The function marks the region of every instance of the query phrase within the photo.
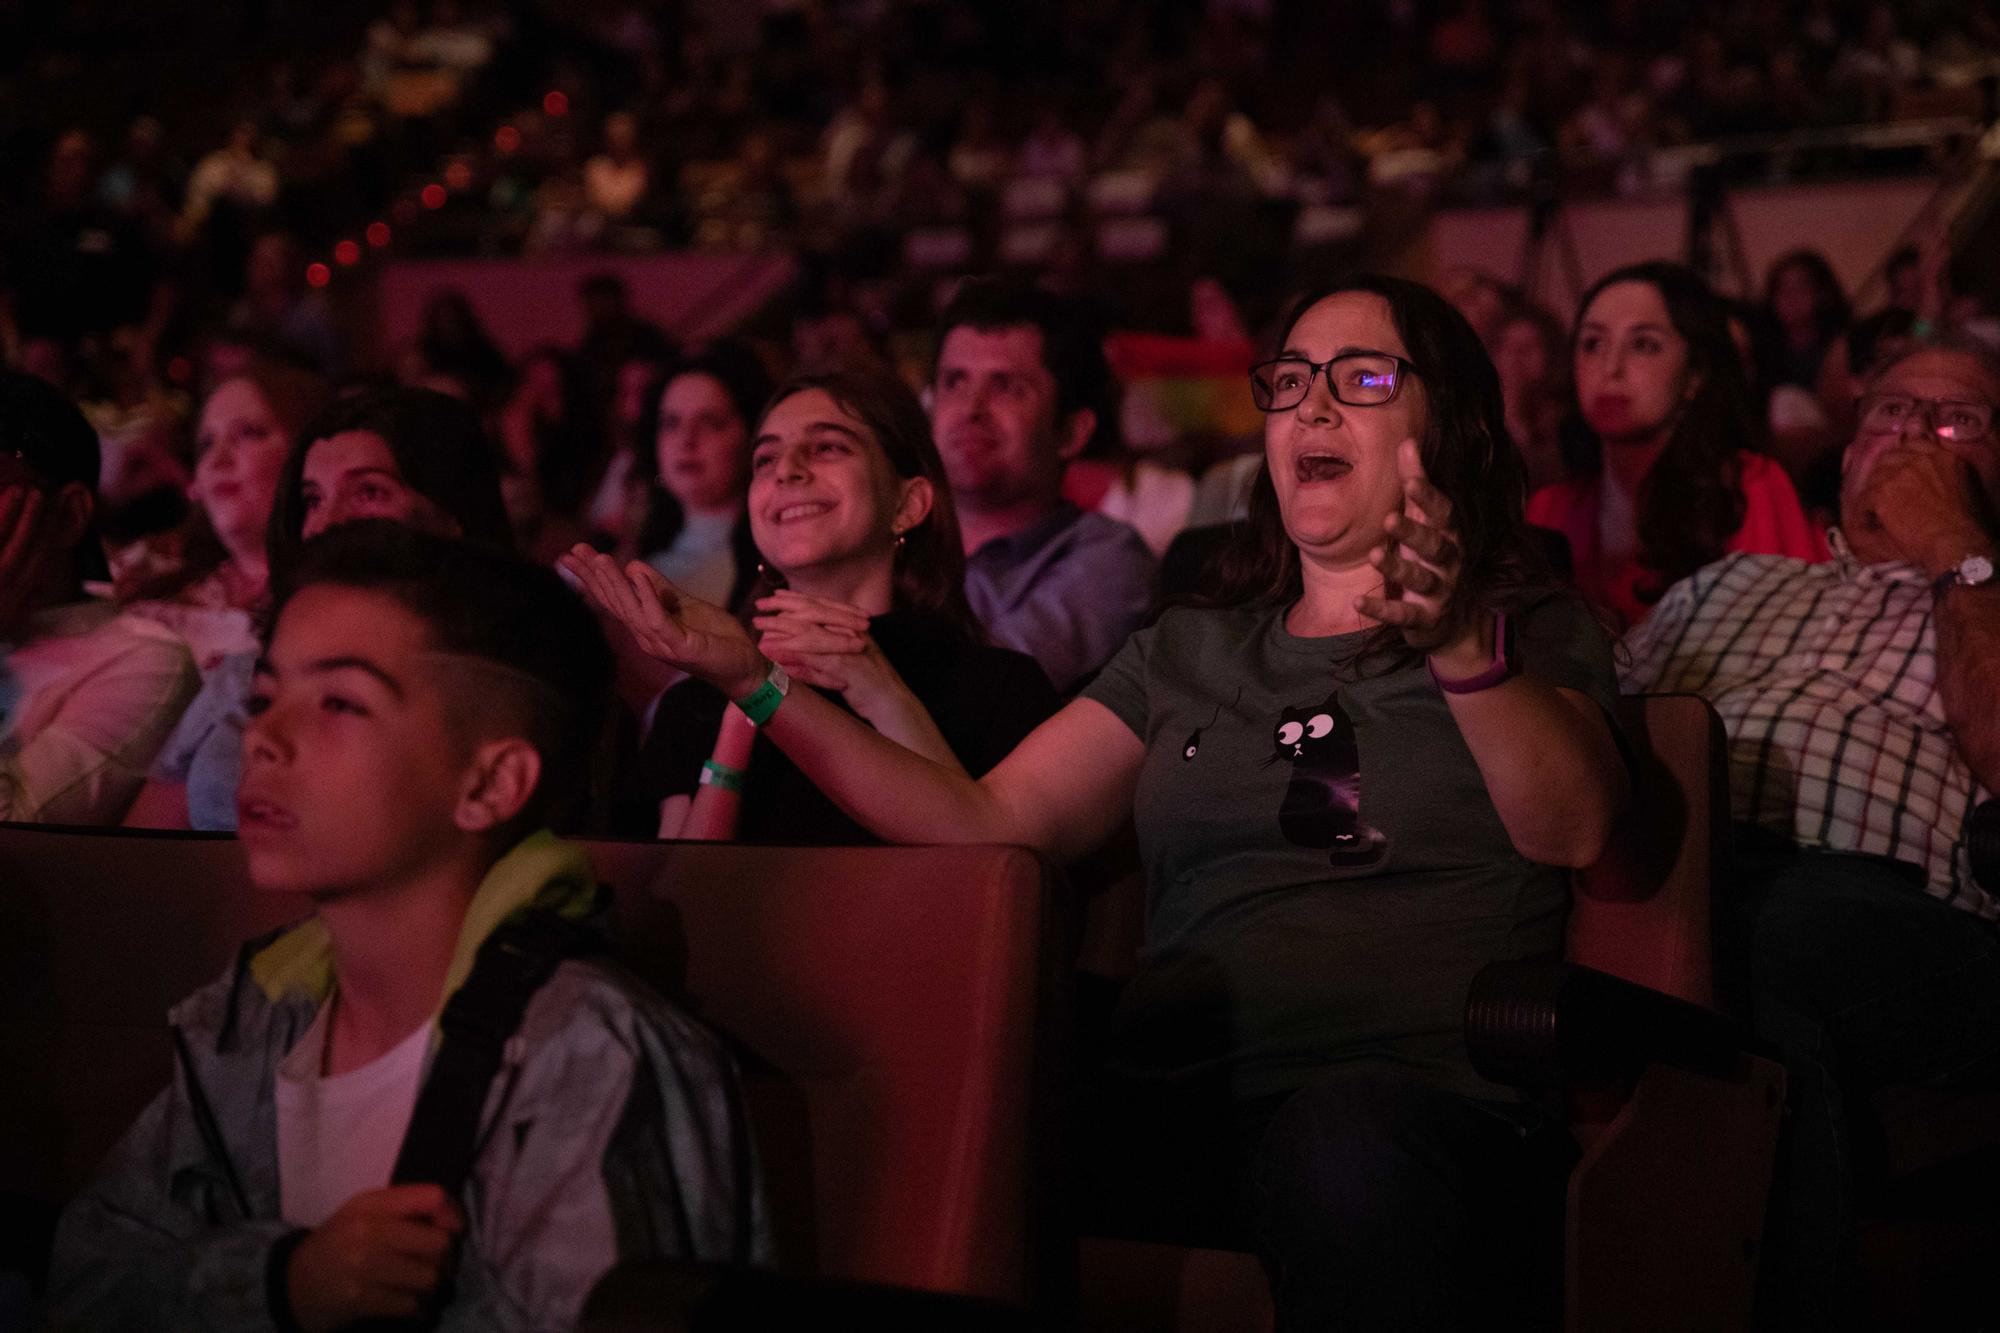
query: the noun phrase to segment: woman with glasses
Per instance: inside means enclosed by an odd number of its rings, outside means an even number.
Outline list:
[[[978,782],[889,744],[819,697],[790,687],[725,612],[679,595],[649,570],[579,553],[568,564],[654,651],[718,687],[841,806],[890,841],[1024,844],[1071,861],[1135,820],[1148,880],[1145,946],[1116,1018],[1110,1063],[1088,1102],[1082,1198],[1123,1234],[1254,1246],[1270,1268],[1282,1327],[1427,1328],[1548,1323],[1568,1142],[1557,1123],[1471,1069],[1461,1034],[1468,983],[1487,961],[1559,953],[1569,872],[1600,854],[1627,787],[1608,712],[1616,693],[1608,637],[1575,597],[1550,587],[1524,522],[1522,461],[1507,437],[1499,381],[1472,327],[1433,291],[1397,279],[1361,278],[1313,293],[1294,306],[1276,356],[1253,369],[1250,390],[1266,415],[1265,458],[1222,599],[1172,610],[1133,637],[1093,683]]]
[[[1723,305],[1694,271],[1673,263],[1649,262],[1615,270],[1586,293],[1570,342],[1576,410],[1565,448],[1577,476],[1534,493],[1528,505],[1529,522],[1561,532],[1570,543],[1576,582],[1585,595],[1613,616],[1621,629],[1641,622],[1668,586],[1726,553],[1776,554],[1814,561],[1828,558],[1823,535],[1809,523],[1790,480],[1777,462],[1751,451],[1762,435]]]

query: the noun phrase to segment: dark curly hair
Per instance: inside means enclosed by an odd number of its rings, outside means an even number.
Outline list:
[[[1688,366],[1698,385],[1673,422],[1666,446],[1642,482],[1636,500],[1640,563],[1646,572],[1636,590],[1643,601],[1654,602],[1674,583],[1720,557],[1745,518],[1741,455],[1756,448],[1762,439],[1761,420],[1753,405],[1743,364],[1729,330],[1727,306],[1690,267],[1663,261],[1649,261],[1619,268],[1604,276],[1585,293],[1569,340],[1572,362],[1583,321],[1597,297],[1612,285],[1634,282],[1648,284],[1660,294],[1672,326],[1688,345]],[[1602,442],[1583,421],[1576,403],[1565,426],[1567,460],[1581,479],[1602,476]]]
[[[1456,309],[1430,288],[1400,278],[1366,273],[1315,288],[1296,299],[1279,327],[1278,347],[1285,346],[1296,323],[1318,302],[1346,292],[1368,292],[1385,300],[1423,390],[1426,408],[1420,455],[1429,479],[1451,503],[1464,560],[1451,614],[1463,618],[1479,608],[1515,609],[1557,585],[1525,520],[1526,480],[1524,461],[1507,432],[1499,378],[1476,331]],[[1212,604],[1290,604],[1304,593],[1299,553],[1285,529],[1268,461],[1260,468],[1250,496],[1248,518],[1224,556]],[[1362,654],[1387,653],[1394,662],[1408,656],[1394,627],[1384,626],[1372,633]]]

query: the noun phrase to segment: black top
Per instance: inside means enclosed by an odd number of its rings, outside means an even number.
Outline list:
[[[912,611],[894,611],[871,619],[870,630],[881,651],[932,716],[940,732],[969,773],[981,777],[1059,706],[1060,700],[1038,663],[1021,653],[967,640],[941,620]],[[773,743],[759,734],[752,751],[738,832],[739,841],[808,844],[852,844],[878,841],[838,809]],[[637,792],[650,812],[667,796],[695,793],[702,764],[711,754],[727,700],[712,687],[691,679],[673,687],[663,697],[635,768]],[[839,694],[819,691],[845,709]]]

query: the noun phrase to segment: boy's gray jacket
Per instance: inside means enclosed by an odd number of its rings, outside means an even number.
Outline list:
[[[737,1264],[767,1259],[768,1229],[747,1123],[732,1064],[715,1035],[607,962],[569,960],[535,994],[487,1096],[476,1161],[462,1198],[468,1222],[441,1330],[569,1330],[595,1280],[621,1259],[652,1255]],[[93,1184],[67,1208],[58,1231],[46,1314],[52,1328],[86,1330],[269,1330],[275,1327],[269,1287],[272,1247],[298,1229],[281,1218],[274,1089],[276,1067],[310,1025],[333,986],[327,934],[316,919],[245,947],[234,968],[172,1010],[176,1075],[117,1145]],[[596,900],[596,883],[581,850],[537,834],[497,863],[472,901],[444,993],[463,983],[480,943],[505,919],[533,905],[581,919]]]

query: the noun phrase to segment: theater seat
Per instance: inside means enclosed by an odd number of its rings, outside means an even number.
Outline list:
[[[1056,968],[1067,967],[1052,872],[1029,852],[1007,848],[816,849],[610,842],[589,844],[595,865],[618,892],[628,962],[734,1039],[745,1065],[748,1099],[770,1181],[781,1267],[797,1273],[971,1294],[1021,1305],[1037,1298],[1048,1275],[1045,1185],[1055,1174]],[[170,1004],[224,968],[240,940],[296,915],[295,904],[253,893],[229,838],[51,830],[0,825],[0,1069],[0,1194],[53,1205],[73,1192],[169,1072],[164,1016]]]
[[[600,874],[616,888],[630,958],[661,989],[689,996],[701,1016],[737,1040],[743,1050],[749,1098],[769,1173],[783,1265],[793,1271],[1029,1302],[1048,1271],[1040,1252],[1053,1241],[1043,1222],[1057,1159],[1055,1101],[1061,1083],[1058,978],[1066,968],[1053,872],[1026,850],[989,848],[791,848],[608,842],[591,845]]]
[[[1572,1130],[1584,1150],[1569,1182],[1565,1244],[1565,1327],[1573,1333],[1749,1329],[1756,1271],[1783,1100],[1783,1072],[1739,1024],[1713,1011],[1711,895],[1727,878],[1729,804],[1723,730],[1711,707],[1694,695],[1644,695],[1621,700],[1620,722],[1637,762],[1633,798],[1601,861],[1576,875],[1566,959],[1559,963],[1493,964],[1476,979],[1467,1015],[1468,1046],[1476,1068],[1493,1081],[1569,1094]]]

